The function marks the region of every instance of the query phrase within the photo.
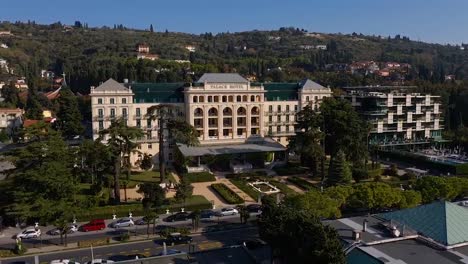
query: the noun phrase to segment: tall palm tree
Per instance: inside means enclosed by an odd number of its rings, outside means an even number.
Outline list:
[[[122,160],[122,155],[128,155],[127,158],[130,159],[130,154],[138,145],[134,141],[139,138],[143,136],[143,132],[139,128],[135,127],[128,127],[123,119],[118,119],[111,123],[110,128],[105,129],[100,132],[99,139],[101,140],[105,139],[106,134],[108,146],[113,154],[114,166],[114,195],[116,203],[120,203],[120,191],[119,180],[121,172]],[[130,173],[131,168],[131,164],[129,160],[126,162],[127,168],[127,173]]]
[[[165,148],[169,140],[173,140],[176,142],[185,144],[191,146],[199,144],[198,140],[197,133],[194,127],[189,124],[184,120],[178,117],[177,118],[176,109],[173,105],[163,104],[162,104],[148,108],[147,115],[151,120],[158,120],[159,126],[158,125],[159,143],[159,169],[161,182],[164,182],[166,177],[166,169]]]

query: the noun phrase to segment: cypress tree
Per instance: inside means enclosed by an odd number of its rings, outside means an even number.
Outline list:
[[[348,184],[351,182],[352,176],[351,170],[347,161],[346,160],[344,152],[340,149],[337,153],[332,159],[330,163],[328,181],[327,179],[328,185],[332,186],[342,184]]]

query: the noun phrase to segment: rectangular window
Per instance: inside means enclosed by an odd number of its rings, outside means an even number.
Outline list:
[[[243,129],[237,129],[237,134],[238,136],[242,136],[243,134]]]
[[[290,111],[290,106],[288,105],[286,105],[286,111],[290,112],[288,111]]]
[[[148,149],[152,149],[152,144],[148,144]]]
[[[273,106],[271,104],[269,107],[269,111],[270,113],[273,112]]]
[[[150,128],[152,124],[151,123],[151,119],[148,119],[147,122],[147,127]]]
[[[289,132],[289,128],[290,130],[289,126],[286,126],[286,132]]]
[[[99,121],[99,130],[103,130],[104,128],[104,126],[103,121]]]
[[[223,136],[229,136],[229,129],[223,129]]]
[[[141,128],[141,120],[136,120],[136,126],[139,128]]]
[[[298,105],[294,105],[294,110],[297,111],[298,109]]]
[[[122,98],[122,104],[126,104],[127,103],[127,99],[126,98]]]
[[[115,99],[113,98],[110,99],[110,104],[115,104]]]
[[[123,108],[122,111],[122,115],[125,120],[128,116],[128,113],[126,108]]]
[[[277,126],[277,132],[281,132],[281,126]]]
[[[281,105],[278,105],[277,107],[277,111],[280,112],[281,110]]]
[[[136,116],[139,117],[141,116],[141,109],[140,108],[136,108]]]
[[[115,114],[115,109],[110,109],[110,116],[111,118],[115,118],[116,112]]]
[[[269,122],[273,122],[273,120],[272,116],[269,116]]]
[[[104,112],[103,109],[98,109],[98,117],[101,118],[104,116]]]
[[[98,98],[98,104],[103,104],[103,99],[102,98]]]

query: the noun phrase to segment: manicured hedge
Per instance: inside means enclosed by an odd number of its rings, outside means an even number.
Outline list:
[[[194,173],[188,173],[183,175],[188,181],[193,183],[198,182],[207,182],[216,181],[216,179],[214,175],[212,173],[208,172],[198,172]]]
[[[286,179],[288,181],[301,188],[301,189],[308,190],[314,189],[315,187],[313,184],[301,178],[297,177],[290,177]]]
[[[274,167],[273,169],[278,175],[282,176],[293,175],[304,174],[308,172],[308,169],[300,166],[289,163],[287,165],[279,167]]]
[[[211,187],[212,188],[229,204],[239,204],[244,203],[244,200],[236,193],[227,187],[225,184],[221,183],[215,183],[217,184],[212,184]]]
[[[108,245],[110,242],[110,238],[106,237],[108,238],[95,239],[91,240],[78,241],[78,247],[81,248],[85,248],[93,246],[99,246]]]
[[[110,219],[115,211],[116,217],[122,217],[127,216],[129,212],[132,212],[133,216],[140,216],[144,215],[142,203],[135,203],[133,204],[122,205],[114,206],[107,206],[97,207],[83,211],[77,214],[76,217],[78,221],[88,221],[94,219]],[[194,195],[188,199],[185,204],[181,203],[171,203],[156,210],[157,213],[165,213],[167,208],[171,211],[179,211],[182,207],[187,211],[207,209],[211,208],[212,206],[211,202],[206,199],[204,196]]]
[[[0,250],[0,258],[2,258],[13,257],[17,255],[12,251],[14,250]]]

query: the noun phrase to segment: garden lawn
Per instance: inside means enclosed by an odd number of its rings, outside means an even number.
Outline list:
[[[281,182],[274,180],[268,182],[278,188],[281,192],[282,193],[287,196],[291,196],[299,194],[297,192],[290,188],[285,184]]]
[[[241,179],[230,179],[231,184],[232,183],[238,188],[248,195],[255,201],[257,201],[258,197],[261,194],[246,183],[249,183],[245,180]]]

